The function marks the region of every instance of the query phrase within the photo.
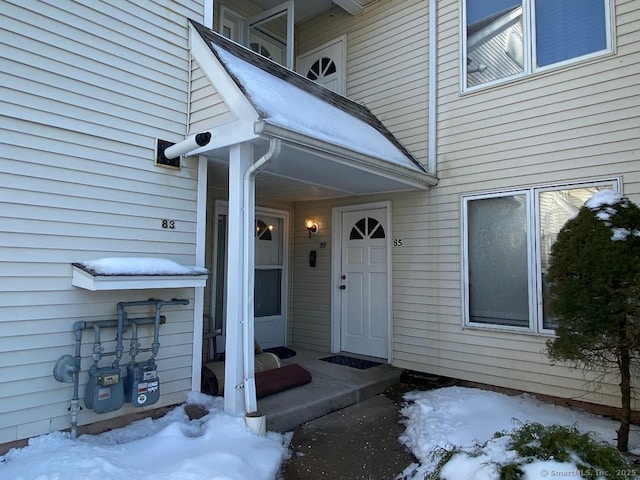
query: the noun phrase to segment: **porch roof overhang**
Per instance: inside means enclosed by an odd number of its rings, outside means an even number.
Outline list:
[[[268,149],[270,139],[276,138],[282,141],[279,156],[266,165],[260,174],[267,174],[327,188],[341,195],[357,195],[423,189],[436,185],[437,179],[426,170],[367,108],[335,93],[239,45],[192,21],[191,49],[192,54],[234,113],[235,121],[218,125],[206,130],[213,136],[210,144],[192,151],[188,155],[202,155],[223,161],[229,158],[228,150],[231,146],[243,142],[253,142],[256,153],[260,155]]]

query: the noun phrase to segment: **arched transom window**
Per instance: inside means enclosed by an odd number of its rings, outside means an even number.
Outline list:
[[[358,240],[370,238],[373,239],[381,239],[385,238],[385,231],[379,221],[371,217],[365,217],[356,222],[354,226],[352,227],[349,238],[351,240]]]
[[[307,78],[308,78],[314,81],[322,81],[326,77],[335,74],[337,70],[335,62],[331,58],[323,57],[314,62],[307,73]]]

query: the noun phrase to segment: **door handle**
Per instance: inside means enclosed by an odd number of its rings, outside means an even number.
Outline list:
[[[342,290],[345,290],[346,288],[346,286],[345,285],[341,285],[338,287]]]

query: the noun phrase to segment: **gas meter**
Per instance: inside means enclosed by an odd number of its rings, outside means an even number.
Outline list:
[[[149,360],[139,363],[131,363],[127,365],[127,376],[125,379],[125,400],[134,406],[139,407],[155,404],[159,399],[160,394],[159,383],[159,379],[157,375],[157,366],[153,360]]]
[[[124,384],[119,367],[94,367],[89,370],[89,379],[86,386],[85,405],[97,413],[105,413],[120,409],[124,402]]]

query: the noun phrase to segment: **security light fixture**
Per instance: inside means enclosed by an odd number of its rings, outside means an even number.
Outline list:
[[[180,142],[176,143],[158,139],[156,145],[156,150],[155,165],[174,168],[180,168],[180,157],[188,152],[207,145],[211,139],[211,132],[203,132],[195,135]]]

